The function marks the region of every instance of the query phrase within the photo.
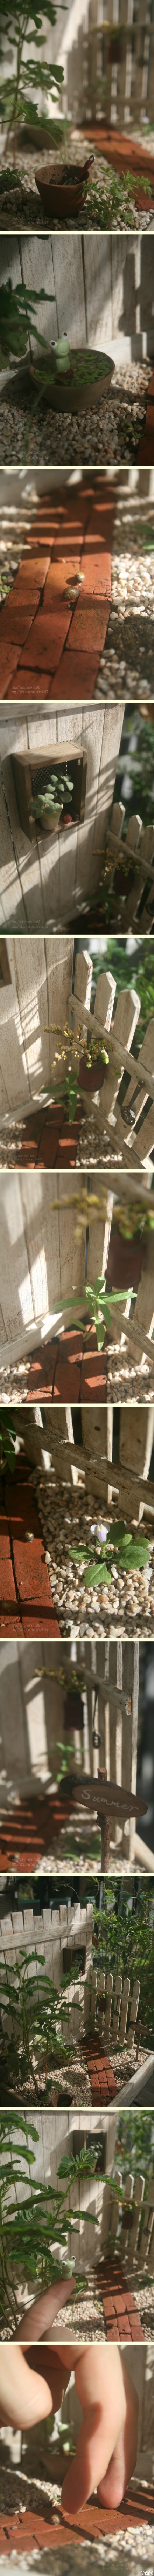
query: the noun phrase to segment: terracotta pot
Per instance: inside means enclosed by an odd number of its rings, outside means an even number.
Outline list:
[[[113,29],[110,35],[109,42],[109,60],[113,65],[117,63],[122,62],[125,58],[127,39],[127,28],[124,30],[117,28]]]
[[[79,1065],[79,1084],[82,1090],[90,1094],[94,1095],[96,1091],[102,1089],[104,1080],[104,1065],[101,1055],[98,1051],[98,1056],[94,1063],[89,1066],[86,1062],[86,1057],[82,1054]]]
[[[54,344],[51,344],[51,352],[48,348],[48,361],[51,353],[51,373],[46,381],[46,354],[41,357],[42,400],[54,410],[63,413],[69,410],[72,414],[84,409],[88,410],[106,400],[114,370],[114,362],[105,357],[104,353],[84,351],[79,347],[70,350],[70,363],[69,368],[61,372],[53,361],[54,351]],[[38,369],[38,361],[35,354],[30,367],[30,379],[37,389]],[[94,374],[90,376],[88,368],[89,356],[94,356],[95,361]],[[84,359],[84,372],[80,377],[80,361]],[[73,586],[73,594],[77,595],[77,585]],[[102,373],[99,362],[102,353]]]
[[[66,1693],[64,1704],[64,1713],[65,1725],[69,1733],[70,1728],[79,1731],[83,1731],[83,1703],[80,1691],[73,1692],[73,1689]]]
[[[125,2206],[122,2212],[122,2227],[125,2231],[127,2227],[131,2232],[134,2222],[134,2211],[132,2206],[128,2202],[128,2206],[125,2202]]]
[[[86,179],[88,179],[91,160],[91,154],[80,166],[79,163],[69,164],[64,167],[63,161],[58,160],[54,163],[47,163],[43,168],[39,167],[35,170],[35,181],[45,212],[62,219],[64,223],[67,215],[74,216],[81,208]]]

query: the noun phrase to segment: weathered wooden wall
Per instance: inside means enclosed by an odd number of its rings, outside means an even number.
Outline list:
[[[44,711],[29,712],[22,717],[18,709],[13,717],[4,715],[0,723],[0,754],[1,762],[0,807],[1,857],[0,866],[0,930],[39,932],[44,928],[67,925],[71,911],[79,917],[89,891],[96,890],[99,881],[102,849],[113,793],[124,712],[124,701],[114,707],[65,709],[61,713],[45,716]],[[20,825],[13,778],[11,753],[23,751],[46,750],[47,743],[53,746],[69,739],[72,747],[82,743],[87,753],[87,784],[84,822],[50,841],[50,834],[38,839],[34,850]]]
[[[14,288],[23,282],[28,289],[40,292],[42,287],[53,300],[51,305],[40,303],[38,318],[39,328],[50,342],[64,329],[68,332],[71,347],[79,343],[108,351],[121,366],[127,358],[145,356],[145,349],[153,357],[154,345],[153,295],[153,240],[141,234],[129,240],[129,254],[125,235],[97,239],[89,232],[67,236],[67,263],[64,238],[48,232],[48,236],[7,234],[0,242],[0,281],[7,284],[10,276]],[[31,346],[35,345],[32,332],[30,336]]]

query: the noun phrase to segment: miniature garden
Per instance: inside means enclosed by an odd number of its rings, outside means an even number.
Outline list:
[[[139,128],[134,143],[130,129],[125,134],[125,81],[127,46],[127,27],[103,28],[103,50],[100,55],[95,103],[88,96],[84,127],[85,73],[74,125],[73,48],[68,58],[68,80],[67,75],[67,45],[63,36],[64,64],[54,59],[52,31],[57,20],[57,52],[58,48],[58,10],[50,0],[46,8],[47,35],[45,51],[43,9],[25,2],[13,8],[8,0],[1,8],[1,164],[0,182],[1,228],[19,222],[42,229],[50,214],[56,230],[63,225],[72,229],[72,220],[79,230],[83,211],[85,225],[103,230],[140,228],[140,208],[143,230],[153,219],[154,192],[153,135],[148,119],[149,99],[149,50],[146,45],[145,74],[147,101],[147,135],[142,119],[142,70],[137,61],[137,88],[134,92],[135,108],[140,95]],[[116,136],[112,123],[112,82],[120,72],[120,98],[121,94],[121,58],[124,63],[123,134]],[[153,82],[153,60],[150,48],[150,107]],[[134,43],[134,34],[131,28],[131,62],[133,67]],[[75,92],[77,102],[77,52],[76,48]],[[96,42],[96,67],[98,63],[98,48]],[[142,38],[144,60],[144,34]]]
[[[1,2028],[1,2101],[5,2084],[6,2101],[17,2099],[19,2087],[21,2101],[62,2105],[74,2102],[78,2109],[102,2104],[107,2117],[112,2104],[115,2112],[116,2096],[129,2101],[144,2099],[141,2078],[153,2074],[154,1948],[154,1912],[153,1879],[135,1881],[130,1872],[129,1889],[120,1871],[119,1878],[96,1880],[95,1892],[91,1879],[85,1882],[84,1902],[67,1901],[68,1877],[62,1883],[62,1903],[54,1879],[46,1911],[46,1883],[37,1875],[31,1880],[31,1943],[29,1929],[29,1887],[26,1880],[10,1882],[11,1913],[8,1918],[8,1886],[4,1895],[1,1925],[1,1968],[0,1991]]]
[[[76,458],[85,460],[100,463],[142,457],[142,437],[144,458],[144,432],[147,426],[149,464],[153,462],[153,378],[150,356],[125,360],[125,342],[122,351],[122,364],[114,362],[114,303],[112,355],[106,354],[101,345],[87,346],[87,305],[90,300],[90,236],[87,245],[85,296],[83,282],[84,236],[80,240],[81,274],[81,345],[79,345],[79,326],[77,318],[77,346],[69,342],[66,318],[68,303],[66,270],[64,258],[63,328],[57,337],[58,300],[62,306],[62,279],[60,273],[60,298],[54,278],[54,234],[48,242],[48,274],[51,269],[52,286],[50,295],[45,285],[36,291],[24,283],[24,263],[27,277],[27,243],[22,239],[22,269],[20,278],[21,261],[20,240],[16,235],[16,259],[19,263],[19,284],[14,284],[14,253],[12,239],[8,236],[8,282],[3,283],[3,251],[0,262],[2,281],[0,288],[0,374],[5,377],[0,390],[0,462],[14,462],[14,443],[17,460],[37,462],[42,456],[48,462]],[[104,339],[105,331],[103,256],[102,250],[102,312],[99,326],[100,292],[99,269],[95,279],[95,329],[100,327],[100,344],[102,339],[102,318],[104,309]],[[74,325],[76,296],[76,269],[75,240],[74,236],[71,245],[71,259],[74,276],[73,295],[71,301],[71,276],[69,280],[69,313]],[[147,243],[147,283],[148,311],[150,302],[150,285]],[[32,272],[32,239],[29,235],[29,276]],[[38,308],[44,304],[44,335],[42,326],[43,314]],[[46,271],[46,254],[44,248],[44,278]],[[119,280],[120,276],[120,250],[119,246]]]
[[[113,1637],[115,1618],[117,1636],[132,1636],[132,1621],[137,1635],[154,1632],[153,1517],[154,1509],[153,1456],[153,1408],[129,1407],[113,1408],[112,1455],[107,1410],[97,1406],[91,1435],[91,1416],[86,1406],[79,1407],[69,1423],[66,1408],[62,1419],[59,1405],[54,1416],[43,1406],[39,1429],[35,1428],[35,1407],[31,1411],[30,1421],[23,1406],[17,1433],[8,1411],[6,1429],[2,1410],[0,1429],[1,1451],[1,1598],[0,1633],[76,1637],[92,1635]]]
[[[49,1401],[55,1407],[62,1397],[73,1405],[106,1403],[106,1398],[135,1403],[137,1396],[143,1404],[154,1400],[153,1232],[154,1228],[153,1190],[132,1178],[132,1196],[124,1174],[119,1183],[109,1165],[104,1182],[100,1177],[94,1189],[94,1174],[87,1173],[75,1187],[70,1173],[50,1182],[50,1174],[34,1179],[33,1218],[33,1255],[35,1285],[33,1305],[31,1298],[31,1180],[26,1175],[26,1220],[25,1215],[25,1188],[22,1178],[14,1185],[13,1236],[12,1241],[12,1187],[3,1176],[1,1182],[2,1251],[1,1296],[4,1302],[3,1321],[6,1339],[0,1340],[0,1381],[1,1403],[21,1406],[23,1401],[31,1404],[35,1398]],[[74,1123],[74,1105],[78,1098],[78,1086],[70,1057],[70,1075],[67,1071],[65,1100],[71,1128]],[[11,1296],[7,1302],[7,1264],[11,1246]],[[16,1251],[20,1206],[20,1245],[18,1282],[16,1270]],[[101,1086],[103,1059],[96,1058],[96,1077]],[[25,1254],[24,1290],[22,1286],[24,1250]],[[87,1052],[84,1079],[88,1076]]]
[[[82,2331],[86,2340],[114,2340],[120,2340],[122,2318],[122,2340],[133,2341],[136,2322],[136,2341],[153,2338],[153,2316],[154,2132],[152,2115],[142,2112],[114,2113],[111,2127],[107,2113],[99,2127],[99,2113],[93,2122],[85,2106],[85,2114],[79,2112],[77,2133],[63,2111],[57,2128],[49,2113],[45,2140],[44,2117],[37,2113],[33,2121],[23,2112],[6,2115],[6,2128],[2,2112],[0,2123],[0,2273],[1,2341],[16,2333],[22,2322],[22,2314],[41,2293],[59,2288],[59,2304],[51,2335],[61,2332],[64,2342],[72,2328],[78,2340]],[[67,2306],[64,2313],[61,2292],[66,2282]]]
[[[153,554],[153,467],[150,480],[147,465],[142,469],[128,465],[121,486],[121,467],[113,465],[112,485],[108,477],[108,469],[92,471],[90,483],[83,467],[79,468],[76,500],[64,467],[64,484],[59,487],[57,467],[56,491],[41,492],[41,467],[37,467],[37,492],[34,487],[32,466],[28,489],[29,525],[34,539],[33,586],[27,533],[24,557],[18,531],[18,571],[12,581],[12,468],[8,466],[7,487],[7,538],[4,551],[3,521],[1,517],[1,538],[3,551],[1,581],[0,646],[1,699],[29,701],[41,694],[49,699],[76,700],[78,672],[85,702],[103,698],[118,699],[122,684],[126,698],[153,698],[154,657]],[[60,554],[61,570],[56,577],[53,555],[55,541],[55,562]],[[14,555],[18,512],[16,503],[14,511]]]

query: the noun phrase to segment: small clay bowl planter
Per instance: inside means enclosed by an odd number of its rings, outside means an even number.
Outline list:
[[[72,1729],[83,1732],[83,1703],[80,1691],[74,1691],[68,1691],[64,1700],[64,1721],[67,1730]]]
[[[40,816],[33,816],[32,810],[30,810],[30,825],[35,821],[36,832],[39,836],[43,833],[51,837],[56,836],[59,831],[59,825],[62,817],[63,809],[61,805],[55,805],[55,808],[51,813],[44,803],[44,809]]]
[[[42,168],[39,164],[35,171],[35,182],[45,211],[65,224],[66,217],[76,215],[81,207],[90,170],[92,154],[81,164],[73,162],[64,165],[63,161],[57,158],[55,162],[47,162]]]
[[[98,1057],[89,1066],[84,1055],[81,1056],[79,1064],[79,1087],[84,1091],[90,1094],[94,1095],[96,1091],[102,1089],[104,1080],[104,1065],[101,1054],[98,1053]]]
[[[68,412],[75,414],[82,409],[87,410],[100,405],[108,393],[114,371],[114,362],[102,352],[79,348],[70,350],[69,364],[64,365],[61,374],[57,363],[53,344],[41,363],[42,397],[47,405],[61,413]],[[37,382],[37,372],[34,360],[30,370],[30,376],[33,383]],[[49,367],[49,356],[51,363],[51,375],[46,383],[47,357]]]

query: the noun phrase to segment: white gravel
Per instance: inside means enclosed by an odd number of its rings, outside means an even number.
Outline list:
[[[0,395],[0,462],[14,461],[14,447],[17,460],[22,461],[25,453],[25,441],[28,441],[28,461],[36,464],[42,456],[47,463],[53,458],[57,463],[57,455],[60,462],[79,460],[105,462],[135,459],[146,416],[146,399],[152,364],[147,360],[142,363],[135,363],[116,369],[111,393],[98,409],[94,407],[73,417],[69,411],[62,418],[59,412],[55,413],[43,403],[39,410],[39,416],[29,431],[30,394],[20,402],[19,395],[11,402],[11,380]]]
[[[115,1635],[115,1620],[117,1635],[132,1636],[133,1627],[137,1635],[144,1635],[147,1627],[149,1638],[154,1636],[154,1570],[153,1555],[154,1541],[151,1536],[151,1563],[144,1571],[128,1575],[113,1575],[109,1592],[104,1586],[97,1591],[85,1588],[84,1571],[71,1560],[72,1546],[91,1541],[91,1525],[94,1518],[94,1499],[89,1504],[80,1485],[70,1493],[69,1488],[61,1483],[59,1488],[53,1472],[46,1480],[36,1468],[30,1479],[36,1496],[46,1553],[53,1603],[60,1629],[60,1634],[70,1637],[89,1635],[107,1637]]]

